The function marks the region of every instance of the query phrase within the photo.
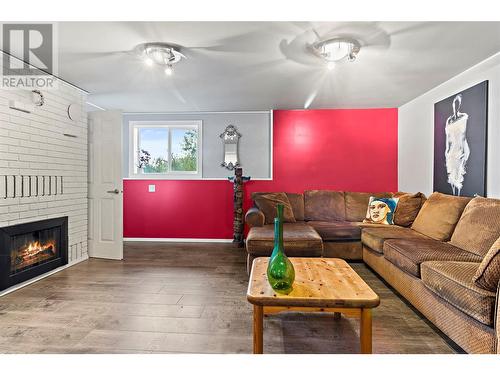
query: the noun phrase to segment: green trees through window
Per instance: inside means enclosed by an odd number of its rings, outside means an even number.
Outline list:
[[[197,136],[197,132],[190,130],[186,130],[180,145],[182,151],[177,154],[172,153],[172,171],[197,171],[197,147],[198,141]]]
[[[197,130],[192,128],[166,127],[149,128],[141,127],[138,132],[138,138],[137,143],[138,149],[137,168],[144,174],[151,174],[175,172],[197,172],[198,164],[198,134]]]

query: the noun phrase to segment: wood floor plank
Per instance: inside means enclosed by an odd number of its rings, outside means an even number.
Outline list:
[[[0,298],[0,353],[252,353],[252,306],[245,300],[248,281],[245,269],[245,251],[228,244],[204,243],[125,243],[125,261],[90,259]],[[373,353],[453,353],[454,349],[428,322],[415,312],[361,262],[351,265],[381,298],[381,305],[373,310]],[[359,320],[343,317],[337,322],[330,313],[309,314],[289,312],[264,318],[264,353],[359,353]]]

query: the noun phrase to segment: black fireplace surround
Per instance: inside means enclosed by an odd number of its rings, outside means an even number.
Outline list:
[[[0,291],[52,270],[68,263],[68,216],[21,224],[0,228]]]

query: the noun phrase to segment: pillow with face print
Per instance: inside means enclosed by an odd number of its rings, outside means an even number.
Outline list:
[[[371,196],[369,202],[366,217],[363,221],[365,223],[381,224],[392,225],[394,224],[393,219],[396,208],[399,198],[379,198]]]

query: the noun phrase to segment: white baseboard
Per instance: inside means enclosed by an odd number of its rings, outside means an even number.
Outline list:
[[[57,268],[48,272],[26,281],[11,287],[0,292],[0,297],[10,293],[14,291],[29,285],[40,280],[65,269],[72,266],[89,259],[88,255],[83,257],[72,261],[67,264]]]
[[[175,242],[196,243],[230,243],[234,241],[231,239],[208,239],[188,238],[131,238],[127,238],[122,239],[127,242]]]

